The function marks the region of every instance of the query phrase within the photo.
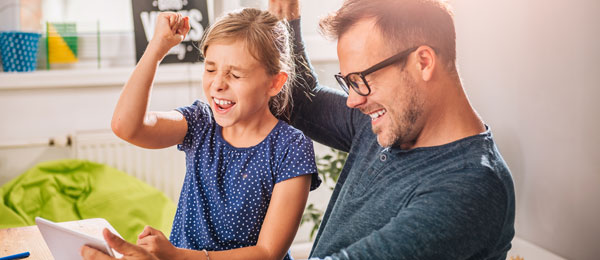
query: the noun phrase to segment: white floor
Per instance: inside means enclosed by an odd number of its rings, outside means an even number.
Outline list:
[[[539,259],[550,260],[565,260],[567,259],[558,256],[536,245],[529,242],[518,237],[514,237],[512,244],[512,249],[508,252],[507,260],[511,260],[511,256],[515,260],[517,256],[522,258],[524,260],[535,260]],[[298,260],[307,259],[309,255],[312,246],[312,242],[304,242],[302,243],[297,243],[292,245],[291,249],[291,254],[293,258]]]
[[[518,237],[515,237],[512,242],[512,249],[509,251],[507,260],[510,260],[511,256],[516,258],[518,256],[526,260],[534,260],[538,259],[551,260],[566,260],[566,259],[554,254],[547,250],[527,241],[522,239]]]

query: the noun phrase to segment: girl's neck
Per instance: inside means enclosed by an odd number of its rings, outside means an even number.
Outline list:
[[[222,128],[222,135],[223,139],[233,146],[239,148],[243,148],[255,146],[264,140],[278,123],[278,119],[267,109],[266,112],[256,116],[252,119],[239,122],[231,126],[225,127]]]

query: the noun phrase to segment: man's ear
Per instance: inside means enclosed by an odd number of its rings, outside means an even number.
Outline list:
[[[272,78],[270,89],[269,87],[268,93],[271,97],[275,96],[280,92],[288,78],[288,74],[285,72],[281,71]]]
[[[420,78],[425,82],[430,81],[433,77],[434,72],[437,66],[438,57],[435,52],[431,47],[427,46],[421,46],[415,51],[416,61],[416,66],[418,70]]]

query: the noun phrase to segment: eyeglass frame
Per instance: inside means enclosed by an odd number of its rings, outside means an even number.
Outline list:
[[[341,72],[334,75],[338,83],[345,92],[349,95],[349,89],[348,85],[359,95],[363,96],[367,96],[371,94],[371,89],[367,82],[365,77],[370,74],[376,71],[393,64],[401,60],[406,58],[408,55],[417,50],[421,46],[417,46],[405,50],[398,53],[380,62],[361,72],[355,72],[349,73],[345,76],[341,76]],[[352,84],[349,78],[352,75],[357,75],[360,77],[367,88],[367,93],[361,93],[358,86],[356,84]]]

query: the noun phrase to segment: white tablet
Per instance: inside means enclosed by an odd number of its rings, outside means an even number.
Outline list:
[[[105,241],[80,232],[63,227],[53,222],[40,217],[36,217],[35,221],[44,239],[54,258],[54,259],[75,260],[81,259],[81,254],[80,254],[82,246],[86,245],[99,250],[106,254],[114,257],[113,252]]]

